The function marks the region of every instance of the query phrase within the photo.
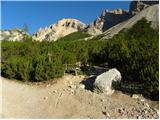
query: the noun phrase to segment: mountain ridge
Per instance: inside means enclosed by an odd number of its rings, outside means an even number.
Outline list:
[[[83,32],[91,35],[92,36],[97,36],[102,34],[106,36],[107,37],[103,37],[106,39],[110,38],[108,34],[108,33],[112,32],[112,30],[116,28],[117,30],[116,29],[117,33],[119,29],[118,26],[122,26],[119,24],[123,24],[127,21],[131,19],[145,10],[149,7],[159,3],[158,1],[140,1],[142,0],[135,1],[135,0],[130,3],[130,5],[129,10],[124,10],[119,8],[111,11],[107,10],[108,9],[103,10],[99,17],[97,17],[94,21],[87,25],[79,20],[72,18],[65,18],[58,21],[57,23],[49,25],[48,27],[41,28],[31,36],[35,41],[56,41],[59,39],[64,37],[65,36],[75,32]],[[1,30],[0,36],[7,36],[4,38],[5,37],[1,37],[1,40],[6,40],[4,39],[9,38],[9,41],[16,41],[18,37],[20,39],[17,41],[20,41],[24,38],[21,36],[25,35],[18,32],[21,34],[17,34],[17,32],[13,33],[15,35],[10,35],[8,31]],[[157,9],[158,8],[153,8],[152,12],[148,12],[151,14],[156,14],[153,9]],[[145,13],[142,14],[147,14],[147,16],[151,21],[152,21],[149,16],[149,14],[145,12]],[[157,21],[156,23],[154,22],[155,24],[151,26],[157,26]],[[160,11],[155,10],[157,13]],[[146,15],[140,15],[145,17]],[[113,34],[110,36],[114,35],[114,33],[110,33]]]

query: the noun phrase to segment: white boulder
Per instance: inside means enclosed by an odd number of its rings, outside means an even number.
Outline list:
[[[114,91],[112,84],[114,82],[120,82],[121,78],[121,74],[120,73],[117,69],[113,68],[113,69],[108,70],[110,71],[105,72],[102,74],[98,76],[97,77],[94,83],[94,91],[97,92],[104,92],[108,94],[112,94]]]

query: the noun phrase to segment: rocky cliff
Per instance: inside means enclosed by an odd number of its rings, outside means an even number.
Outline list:
[[[87,32],[91,34],[93,34],[90,32],[91,30],[94,31],[92,30],[97,31],[99,32],[96,34],[99,34],[107,30],[113,26],[119,23],[128,19],[129,17],[129,12],[121,9],[117,9],[112,11],[106,10],[104,10],[100,16],[101,17],[98,17],[95,21],[88,25],[88,27],[86,29]],[[94,34],[96,33],[92,33]]]
[[[147,1],[135,0],[130,3],[129,11],[128,11],[120,9],[116,9],[112,11],[107,10],[107,9],[102,12],[100,16],[96,18],[93,22],[88,25],[86,25],[80,21],[76,19],[63,19],[59,21],[56,23],[44,28],[40,28],[37,32],[32,35],[33,39],[37,41],[44,41],[42,40],[50,41],[54,41],[71,33],[79,31],[82,31],[94,36],[105,33],[105,36],[112,36],[118,32],[122,28],[127,28],[129,27],[138,20],[143,17],[145,17],[149,20],[152,21],[152,26],[155,27],[157,26],[159,20],[158,19],[158,12],[157,8],[158,7],[154,5],[160,3],[157,1]],[[0,40],[5,40],[14,41],[18,40],[19,41],[23,39],[25,34],[23,31],[19,30],[9,30],[5,31],[0,31],[1,38]],[[156,7],[154,9],[152,6]],[[142,12],[142,11],[146,11],[147,12]],[[153,8],[149,8],[149,7],[151,7]]]
[[[159,3],[159,1],[145,1],[139,0],[135,0],[131,2],[129,11],[131,15],[136,15],[136,14],[150,6],[154,5]]]
[[[13,29],[9,30],[0,30],[0,40],[3,41],[3,40],[6,41],[23,41],[26,36],[29,36],[29,34],[22,30],[18,29]]]
[[[113,27],[103,33],[103,37],[104,35],[103,39],[108,39],[112,37],[116,34],[118,34],[121,30],[125,28],[129,28],[133,26],[136,22],[137,24],[137,21],[143,18],[144,18],[149,21],[151,22],[151,27],[154,28],[158,28],[159,26],[159,5],[157,4],[158,5],[153,5],[148,7],[137,14],[128,20],[116,25],[116,26]]]
[[[63,19],[59,21],[58,22],[57,24],[53,24],[48,27],[44,28],[40,28],[33,36],[34,39],[38,41],[46,40],[49,41],[55,41],[60,38],[64,36],[74,32],[81,31],[86,27],[86,25],[80,21],[75,19]]]

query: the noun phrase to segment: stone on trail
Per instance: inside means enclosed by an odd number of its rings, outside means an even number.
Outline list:
[[[104,92],[108,94],[109,95],[111,95],[114,91],[113,86],[112,86],[114,82],[120,82],[121,78],[121,74],[120,73],[117,69],[113,68],[114,69],[110,69],[110,70],[105,72],[98,76],[97,77],[94,83],[94,91],[99,93],[100,92]]]
[[[136,94],[133,94],[132,97],[134,99],[138,99],[140,97]]]

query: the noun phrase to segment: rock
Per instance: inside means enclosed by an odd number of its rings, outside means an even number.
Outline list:
[[[85,85],[84,84],[80,84],[79,87],[79,88],[84,89],[85,89]]]
[[[104,99],[100,99],[101,103],[102,102],[106,101]]]
[[[118,111],[121,115],[122,114],[125,112],[125,108],[119,108]]]
[[[129,14],[128,13],[130,12],[120,9],[116,9],[112,11],[104,10],[103,10],[101,15],[99,16],[101,17],[99,17],[86,27],[86,32],[93,35],[97,35],[100,34],[105,31],[117,24],[126,20],[129,18]],[[93,34],[92,32],[93,30]]]
[[[128,29],[132,27],[133,25],[137,23],[137,21],[142,20],[140,19],[145,18],[146,20],[151,22],[151,27],[155,29],[155,28],[158,29],[159,27],[159,5],[152,5],[141,11],[140,12],[129,19],[123,22],[112,27],[108,30],[106,30],[102,35],[101,33],[102,38],[100,39],[106,39],[104,40],[112,38],[113,36],[117,34],[124,29]]]
[[[53,93],[57,93],[57,90],[53,90]]]
[[[116,69],[115,68],[113,69],[108,70],[110,71],[105,72],[102,74],[98,76],[97,77],[94,83],[94,91],[97,92],[105,92],[107,94],[112,94],[114,91],[112,84],[115,82],[120,82],[121,78],[121,76],[120,72]]]
[[[46,100],[49,98],[47,97],[42,98],[45,100]]]
[[[144,104],[147,108],[151,108],[150,107],[148,103],[144,103]]]
[[[47,84],[46,87],[49,87],[50,85],[51,84]]]
[[[139,115],[141,116],[137,116],[137,119],[143,119],[143,116]]]
[[[23,41],[26,36],[30,37],[28,36],[30,35],[26,32],[20,29],[13,29],[9,30],[0,30],[0,41]]]
[[[106,118],[110,117],[110,114],[108,112],[104,111],[102,111],[103,117]]]
[[[138,99],[140,97],[138,95],[134,94],[132,96],[133,99]]]
[[[139,13],[141,11],[145,9],[150,6],[157,4],[158,4],[158,1],[149,1],[135,0],[137,1],[133,0],[130,5],[129,11],[131,15],[135,15]]]
[[[64,19],[66,18],[63,19],[59,21],[58,22],[57,24],[53,24],[48,27],[42,28],[40,28],[35,34],[34,32],[33,38],[37,41],[44,41],[42,40],[51,41],[55,41],[60,38],[74,32],[81,31],[86,27],[86,25],[80,21],[76,19]]]
[[[76,85],[70,85],[68,86],[72,89],[76,89]]]
[[[145,99],[142,99],[139,101],[144,102],[145,102]]]
[[[70,89],[71,96],[72,95],[76,94],[75,93],[75,90],[74,89]]]

